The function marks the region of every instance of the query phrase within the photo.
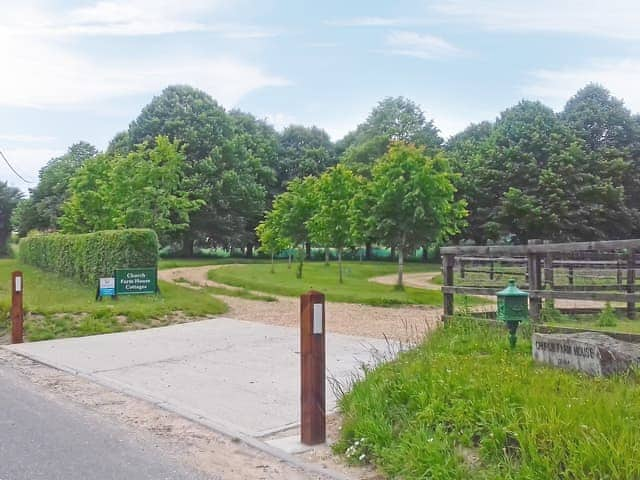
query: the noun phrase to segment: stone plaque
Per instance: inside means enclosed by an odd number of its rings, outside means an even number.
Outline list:
[[[600,333],[590,332],[572,334],[554,333],[548,334],[534,333],[532,339],[533,357],[536,361],[567,369],[578,370],[592,375],[605,376],[625,371],[633,364],[640,364],[640,344],[618,340]]]

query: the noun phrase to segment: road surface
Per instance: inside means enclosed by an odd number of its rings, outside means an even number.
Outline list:
[[[151,437],[124,428],[111,425],[97,415],[72,403],[64,403],[48,394],[40,387],[21,377],[9,367],[0,365],[0,480],[118,480],[122,479],[151,480],[202,480],[215,477],[207,477],[182,465],[155,445]]]

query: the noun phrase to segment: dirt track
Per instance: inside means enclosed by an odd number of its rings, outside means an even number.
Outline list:
[[[442,314],[442,308],[423,306],[379,307],[358,304],[327,302],[327,329],[331,332],[380,338],[384,337],[405,342],[422,338],[424,333],[434,328],[438,323]],[[299,303],[297,298],[279,296],[275,302],[254,301],[236,297],[222,296],[231,309],[227,315],[237,319],[293,327],[298,326]],[[232,288],[207,279],[207,271],[224,266],[203,266],[201,267],[185,267],[159,271],[160,278],[167,281],[175,281],[183,278],[194,285],[207,286],[221,286]]]

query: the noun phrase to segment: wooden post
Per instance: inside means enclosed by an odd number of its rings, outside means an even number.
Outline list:
[[[494,280],[494,262],[492,259],[490,262],[490,270],[489,274],[490,280]]]
[[[636,252],[632,249],[630,249],[628,254],[627,261],[627,293],[635,293],[635,267],[636,269],[635,256]],[[627,315],[629,319],[635,319],[636,313],[636,309],[635,302],[627,302]]]
[[[571,285],[571,287],[574,283],[574,268],[573,266],[569,266],[568,269],[568,277],[569,285]]]
[[[544,261],[544,288],[550,287],[549,289],[553,290],[554,284],[553,258],[553,253],[546,253]],[[554,300],[550,298],[544,301],[551,303],[552,308],[555,307]],[[548,240],[544,240],[543,244],[548,244],[551,242]]]
[[[454,286],[454,265],[455,259],[454,255],[448,254],[444,254],[442,257],[442,264],[443,286]],[[453,316],[454,312],[454,295],[451,293],[443,293],[443,307],[445,319],[448,317]]]
[[[621,264],[620,259],[617,259],[616,262],[616,277],[617,285],[620,287],[622,284],[622,275]]]
[[[23,322],[24,318],[23,307],[23,275],[21,271],[14,271],[12,274],[12,300],[11,309],[12,331],[12,344],[23,343]]]
[[[541,260],[538,254],[529,252],[527,255],[528,260],[529,282],[529,289],[533,291],[536,290],[542,290],[541,267]],[[538,321],[540,317],[540,313],[542,308],[542,298],[530,298],[530,315],[534,321]],[[536,244],[542,244],[541,240],[535,239],[527,241],[529,245]]]
[[[300,296],[301,342],[301,443],[308,445],[314,445],[324,443],[326,439],[326,400],[325,387],[326,383],[325,334],[325,297],[321,292],[310,291]]]
[[[460,278],[463,279],[465,278],[465,275],[464,262],[462,258],[461,258],[458,260],[460,265]]]

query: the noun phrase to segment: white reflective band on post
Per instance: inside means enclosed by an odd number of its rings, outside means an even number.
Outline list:
[[[322,334],[323,332],[322,328],[323,308],[323,304],[313,304],[313,334]]]
[[[22,290],[22,278],[21,276],[17,276],[16,278],[15,276],[15,291],[17,292],[21,292]]]

